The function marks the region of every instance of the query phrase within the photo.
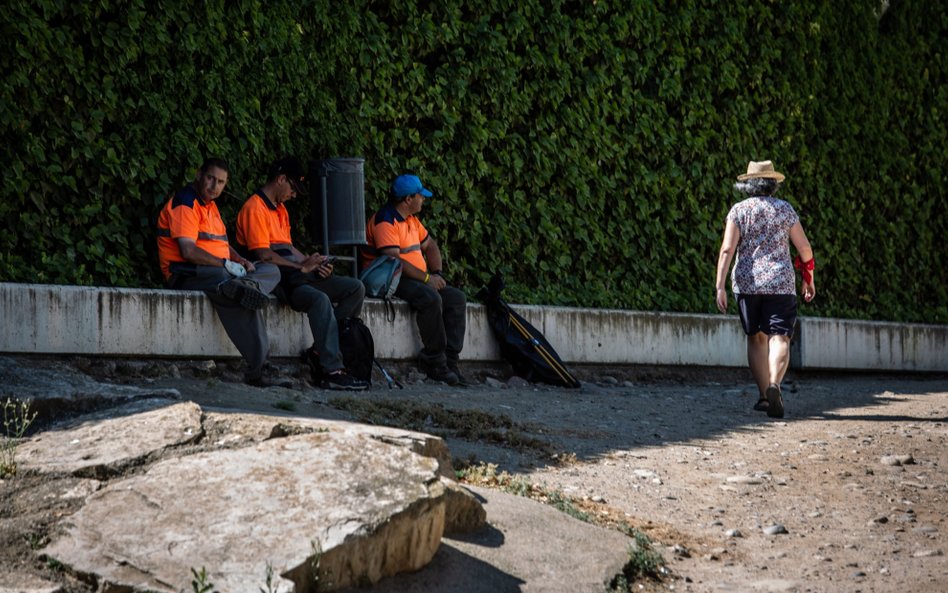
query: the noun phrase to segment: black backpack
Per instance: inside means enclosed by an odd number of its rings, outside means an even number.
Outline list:
[[[361,319],[356,317],[352,317],[341,320],[338,325],[340,352],[347,371],[355,378],[371,382],[371,377],[374,359],[374,340],[371,332]]]
[[[563,364],[559,356],[539,331],[513,310],[501,299],[500,294],[504,286],[503,279],[499,273],[495,273],[488,285],[476,295],[485,304],[488,321],[499,343],[502,356],[512,365],[515,374],[531,382],[539,382],[571,388],[580,388],[580,383]]]

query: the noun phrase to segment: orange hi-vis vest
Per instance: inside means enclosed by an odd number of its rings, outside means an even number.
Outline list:
[[[283,204],[274,204],[263,191],[258,189],[243,205],[237,217],[237,226],[236,239],[238,244],[249,252],[256,249],[266,248],[283,251],[288,250],[292,244],[291,229],[288,211]]]
[[[226,258],[230,257],[230,248],[225,225],[214,201],[203,202],[194,187],[189,184],[174,195],[167,203],[160,213],[157,225],[157,238],[160,267],[166,280],[171,276],[170,264],[187,261],[182,257],[177,238],[192,238],[198,247],[217,257]]]
[[[412,215],[406,219],[401,216],[393,205],[387,203],[367,223],[367,238],[368,246],[362,249],[363,261],[363,267],[367,266],[386,248],[397,247],[401,259],[411,264],[422,271],[427,271],[427,264],[423,254],[421,246],[428,238],[428,232],[417,217]]]

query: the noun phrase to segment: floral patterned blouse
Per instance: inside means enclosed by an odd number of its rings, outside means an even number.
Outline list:
[[[734,205],[726,218],[735,224],[740,232],[735,263],[732,274],[732,289],[735,294],[769,294],[796,295],[795,276],[789,249],[789,231],[800,219],[791,205],[783,200],[768,196],[748,198]]]

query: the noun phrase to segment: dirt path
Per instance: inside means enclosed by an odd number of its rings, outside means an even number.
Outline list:
[[[530,446],[525,451],[447,436],[454,457],[488,462],[539,485],[577,499],[585,511],[627,521],[667,546],[664,553],[674,577],[651,589],[697,592],[773,591],[932,593],[948,591],[948,560],[945,556],[948,502],[948,380],[873,376],[830,377],[826,375],[794,379],[785,383],[787,416],[777,421],[751,409],[757,394],[748,384],[703,381],[698,377],[614,382],[603,376],[599,385],[586,383],[580,392],[557,389],[474,389],[414,395],[415,399],[456,409],[499,412],[531,429],[528,436],[551,443],[555,457]]]
[[[586,371],[582,390],[568,390],[483,380],[490,370],[475,371],[476,385],[461,389],[410,381],[407,389],[390,391],[382,386],[349,398],[321,390],[256,389],[227,381],[229,374],[196,380],[183,362],[172,376],[145,363],[124,370],[108,367],[97,369],[130,384],[173,387],[205,407],[262,411],[390,423],[445,436],[456,461],[489,465],[575,499],[578,506],[604,520],[624,520],[660,542],[672,576],[661,582],[636,585],[634,590],[706,592],[799,592],[924,593],[948,591],[948,523],[948,377],[794,375],[784,385],[788,417],[776,421],[750,409],[756,399],[742,371]],[[0,557],[15,557],[22,570],[25,552],[9,544]],[[16,507],[24,517],[49,511],[38,502],[35,509]],[[3,538],[22,547],[37,533]],[[17,505],[31,498],[19,495]]]

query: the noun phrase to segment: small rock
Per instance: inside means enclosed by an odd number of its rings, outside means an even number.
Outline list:
[[[600,380],[602,383],[610,385],[616,385],[620,382],[614,377],[610,376],[603,376]]]
[[[202,377],[209,377],[213,375],[217,369],[217,366],[214,360],[207,360],[194,363],[192,369],[195,376]]]
[[[591,498],[592,502],[600,504],[605,503],[605,498],[599,495],[596,495]]]
[[[874,518],[869,521],[869,524],[884,524],[888,522],[889,520],[887,516],[881,516]]]
[[[777,524],[766,527],[762,531],[767,535],[788,534],[788,530],[781,524]]]
[[[516,375],[509,378],[507,382],[507,385],[512,388],[523,388],[530,387],[530,383],[525,379]]]
[[[672,548],[672,553],[676,556],[683,558],[690,558],[691,556],[689,550],[683,546],[679,544],[675,544]]]
[[[632,474],[641,479],[657,478],[658,476],[654,471],[646,469],[635,469]]]
[[[729,538],[742,538],[743,536],[742,532],[738,529],[730,529],[724,534]]]
[[[731,476],[726,479],[727,483],[732,483],[750,485],[756,485],[761,484],[764,482],[759,478],[751,476]]]
[[[914,514],[910,513],[905,514],[897,517],[896,520],[901,523],[916,523],[917,519]]]
[[[916,558],[923,558],[943,556],[942,550],[938,549],[932,550],[920,550],[915,552],[912,556]]]
[[[866,573],[861,571],[857,571],[853,573],[853,577],[856,578],[862,578],[866,576]]]
[[[880,461],[883,465],[894,466],[910,465],[915,463],[913,456],[909,454],[910,455],[887,455],[882,457]]]
[[[487,386],[496,389],[500,389],[506,387],[504,383],[493,377],[487,376],[484,381]]]

